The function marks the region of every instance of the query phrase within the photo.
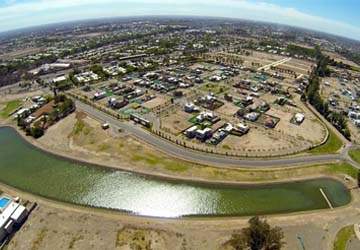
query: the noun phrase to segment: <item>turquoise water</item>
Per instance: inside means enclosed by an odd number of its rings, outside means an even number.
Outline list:
[[[9,202],[9,199],[4,197],[3,196],[0,200],[0,209],[4,208]]]
[[[329,179],[321,179],[294,183],[274,184],[263,186],[240,186],[206,185],[187,183],[179,183],[144,177],[140,175],[122,171],[113,171],[67,160],[49,154],[36,149],[25,141],[11,128],[0,128],[0,181],[25,191],[61,201],[91,206],[115,209],[146,216],[167,217],[176,217],[193,215],[206,216],[252,215],[282,213],[329,208],[318,188],[323,188],[334,207],[345,205],[351,201],[349,192],[342,183]]]

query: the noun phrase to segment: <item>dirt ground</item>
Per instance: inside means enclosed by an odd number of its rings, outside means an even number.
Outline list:
[[[225,102],[225,104],[221,107],[216,110],[216,113],[221,114],[227,116],[233,116],[239,109],[240,108],[231,103]]]
[[[310,69],[304,68],[304,66],[301,66],[294,64],[289,63],[292,61],[289,61],[289,62],[279,65],[280,68],[291,70],[299,74],[307,74],[309,70]]]
[[[237,150],[241,152],[260,152],[258,153],[268,152],[268,153],[290,149],[291,149],[297,146],[296,142],[289,140],[285,137],[279,136],[271,130],[266,130],[262,128],[258,127],[251,127],[249,133],[240,137],[232,135],[227,136],[218,146],[225,148],[229,148],[233,150]]]
[[[35,209],[28,220],[23,227],[12,240],[7,249],[10,250],[30,250],[52,249],[56,250],[65,249],[112,249],[116,250],[149,249],[186,249],[188,244],[183,234],[157,229],[146,229],[131,227],[119,220],[104,217],[95,215],[69,212],[61,209],[51,208],[44,206],[40,206]]]
[[[314,118],[310,116],[305,117],[305,119],[301,125],[295,125],[289,122],[297,112],[302,113],[300,110],[296,110],[284,111],[280,109],[270,109],[267,114],[277,117],[281,118],[275,129],[277,132],[287,134],[295,138],[299,141],[306,141],[312,144],[320,143],[324,139],[325,135],[325,131],[322,125]]]
[[[164,98],[160,97],[156,97],[156,98],[147,102],[141,105],[143,106],[143,107],[148,109],[152,109],[156,107],[160,106],[166,103],[168,101]]]
[[[332,58],[336,61],[340,62],[341,60],[344,63],[349,65],[358,67],[360,65],[358,65],[352,61],[349,60],[342,56],[337,53],[330,52],[326,51],[323,52],[323,53],[330,56],[330,58]]]
[[[306,69],[310,68],[312,68],[310,67],[314,65],[314,63],[309,61],[296,59],[295,58],[291,58],[293,59],[285,64],[288,64],[300,67]]]
[[[193,124],[188,121],[191,117],[195,116],[193,114],[187,113],[182,110],[177,110],[176,112],[162,119],[162,123],[161,124],[164,131],[166,131],[176,135],[180,133],[184,130],[188,128]]]
[[[43,145],[47,145],[48,147],[55,148],[62,148],[65,150],[71,150],[70,143],[69,144],[70,135],[72,134],[70,134],[73,129],[76,122],[75,115],[77,114],[73,113],[66,118],[52,126],[47,130],[45,135],[42,137],[38,139],[38,142]]]
[[[243,58],[242,59],[244,60],[243,65],[249,67],[253,67],[252,63],[259,63],[260,67],[262,67],[281,60],[287,58],[285,57],[280,55],[267,53],[263,52],[253,51],[250,52],[252,53],[248,56],[242,55],[237,57]],[[296,58],[291,58],[291,60],[283,64],[277,65],[282,68],[287,68],[295,71],[296,73],[301,74],[307,74],[313,64],[313,63],[304,60],[294,59]],[[236,55],[237,54],[225,53],[220,53],[220,54],[232,56]]]

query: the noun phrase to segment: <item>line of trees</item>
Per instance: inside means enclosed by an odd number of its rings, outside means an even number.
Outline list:
[[[307,57],[315,58],[318,54],[318,48],[308,48],[301,46],[300,46],[293,44],[289,44],[286,49],[286,52],[290,53],[292,55],[296,55],[294,54],[301,55]]]
[[[334,111],[330,111],[328,102],[323,100],[319,93],[320,87],[320,77],[330,76],[331,72],[328,66],[329,61],[329,57],[323,55],[319,49],[320,48],[316,48],[317,52],[316,56],[317,60],[317,66],[313,71],[311,75],[309,80],[309,84],[304,95],[302,97],[302,101],[307,99],[312,106],[331,123],[335,126],[337,130],[343,134],[346,138],[350,139],[351,135],[347,125],[347,118],[340,113]]]

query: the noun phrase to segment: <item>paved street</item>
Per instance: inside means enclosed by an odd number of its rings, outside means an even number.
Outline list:
[[[251,167],[272,167],[287,166],[303,164],[311,164],[327,162],[342,161],[347,161],[359,168],[359,165],[350,160],[347,154],[348,150],[353,147],[350,144],[345,147],[340,154],[328,155],[324,155],[304,156],[284,158],[264,160],[250,159],[240,159],[229,157],[223,157],[223,156],[201,153],[184,148],[162,139],[150,133],[138,126],[134,126],[131,122],[122,122],[90,106],[77,101],[76,103],[77,107],[99,120],[106,121],[112,126],[120,128],[165,152],[176,156],[180,158],[214,165],[215,164],[223,164],[242,167],[246,166]]]

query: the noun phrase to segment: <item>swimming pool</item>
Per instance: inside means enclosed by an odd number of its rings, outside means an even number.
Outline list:
[[[0,209],[3,209],[8,204],[10,200],[8,198],[4,197],[3,196],[0,200]]]

